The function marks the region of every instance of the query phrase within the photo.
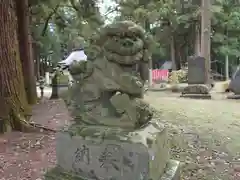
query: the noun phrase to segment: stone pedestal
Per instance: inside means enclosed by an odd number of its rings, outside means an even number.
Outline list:
[[[201,84],[191,84],[189,85],[183,89],[182,93],[180,97],[190,98],[199,99],[211,99],[211,95],[209,93],[209,89],[210,89],[207,85]]]
[[[230,82],[229,86],[229,90],[233,92],[234,94],[228,96],[227,98],[230,99],[240,99],[240,67],[238,67],[232,78],[232,80]]]
[[[193,56],[188,59],[188,86],[183,89],[182,94],[180,97],[192,98],[197,99],[211,99],[211,95],[209,93],[210,89],[211,88],[204,84],[211,82],[206,82],[206,73],[210,73],[208,69],[206,69],[205,63],[206,59],[204,57],[198,56]]]
[[[58,166],[50,171],[46,175],[46,180],[126,180],[179,180],[179,163],[176,161],[171,161],[169,158],[169,148],[166,129],[160,125],[157,121],[152,121],[152,122],[138,130],[132,132],[117,128],[110,128],[98,126],[80,126],[74,125],[67,131],[59,133],[57,137],[57,162]]]

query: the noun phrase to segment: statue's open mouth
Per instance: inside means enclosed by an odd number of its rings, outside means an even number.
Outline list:
[[[128,67],[138,63],[142,58],[143,56],[143,45],[144,47],[143,41],[139,38],[122,37],[118,36],[113,36],[107,40],[104,45],[105,53],[105,55],[109,61],[114,61],[123,66]]]
[[[142,51],[143,49],[144,44],[143,42],[140,38],[134,37],[126,37],[112,36],[112,37],[108,39],[105,43],[104,47],[106,51],[117,54],[121,56],[133,56]]]
[[[106,52],[105,55],[108,61],[113,61],[124,67],[129,67],[135,64],[139,64],[137,63],[140,62],[143,57],[143,52],[140,52],[134,55],[130,56],[123,56],[116,53],[108,52]]]

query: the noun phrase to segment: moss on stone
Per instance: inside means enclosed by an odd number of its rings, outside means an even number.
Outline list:
[[[59,167],[56,167],[52,169],[45,174],[45,180],[87,180],[85,179],[84,179],[76,175],[75,173],[71,172],[67,172],[65,171]]]

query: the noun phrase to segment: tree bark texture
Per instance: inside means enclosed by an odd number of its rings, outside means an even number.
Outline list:
[[[37,53],[38,53],[38,49],[36,48],[38,48],[36,43],[31,44],[33,45],[33,56],[35,61],[34,65],[35,63],[35,75],[38,81],[40,78],[40,62],[39,57]]]
[[[0,55],[0,59],[1,63],[0,68],[0,126],[0,132],[3,132],[13,130],[23,130],[23,128],[26,123],[26,118],[29,112],[27,100],[25,91],[24,87],[24,83],[21,62],[19,56],[19,48],[17,36],[17,21],[15,11],[15,5],[13,0],[0,0]]]
[[[209,0],[202,0],[202,6],[201,25],[201,57],[202,55],[205,59],[205,66],[206,70],[205,77],[205,82],[206,84],[210,84],[210,80],[211,76],[210,77],[211,65],[211,13],[210,9],[211,5],[211,1]]]
[[[22,62],[22,66],[24,78],[24,82],[27,95],[28,103],[31,104],[35,104],[37,99],[36,84],[36,80],[34,70],[34,63],[32,53],[32,40],[29,28],[29,19],[28,4],[28,0],[15,0],[16,2],[16,9],[18,21],[18,34],[20,54],[20,58]]]
[[[174,37],[172,34],[170,46],[171,56],[172,66],[172,70],[176,70],[176,65],[175,50],[175,42]]]

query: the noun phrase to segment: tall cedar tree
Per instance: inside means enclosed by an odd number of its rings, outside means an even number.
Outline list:
[[[15,4],[13,0],[0,0],[0,59],[1,63],[0,68],[0,126],[0,132],[3,132],[11,130],[23,130],[23,127],[25,127],[26,118],[28,110],[28,106],[24,84],[22,69],[19,53],[19,47],[17,35],[17,21],[15,11]]]
[[[32,43],[30,31],[29,26],[29,15],[28,0],[15,0],[16,4],[16,8],[18,23],[18,34],[20,55],[20,59],[21,59],[24,78],[24,82],[28,101],[29,104],[35,104],[36,102],[37,95],[36,90],[36,80],[34,70],[34,63],[32,53]]]

